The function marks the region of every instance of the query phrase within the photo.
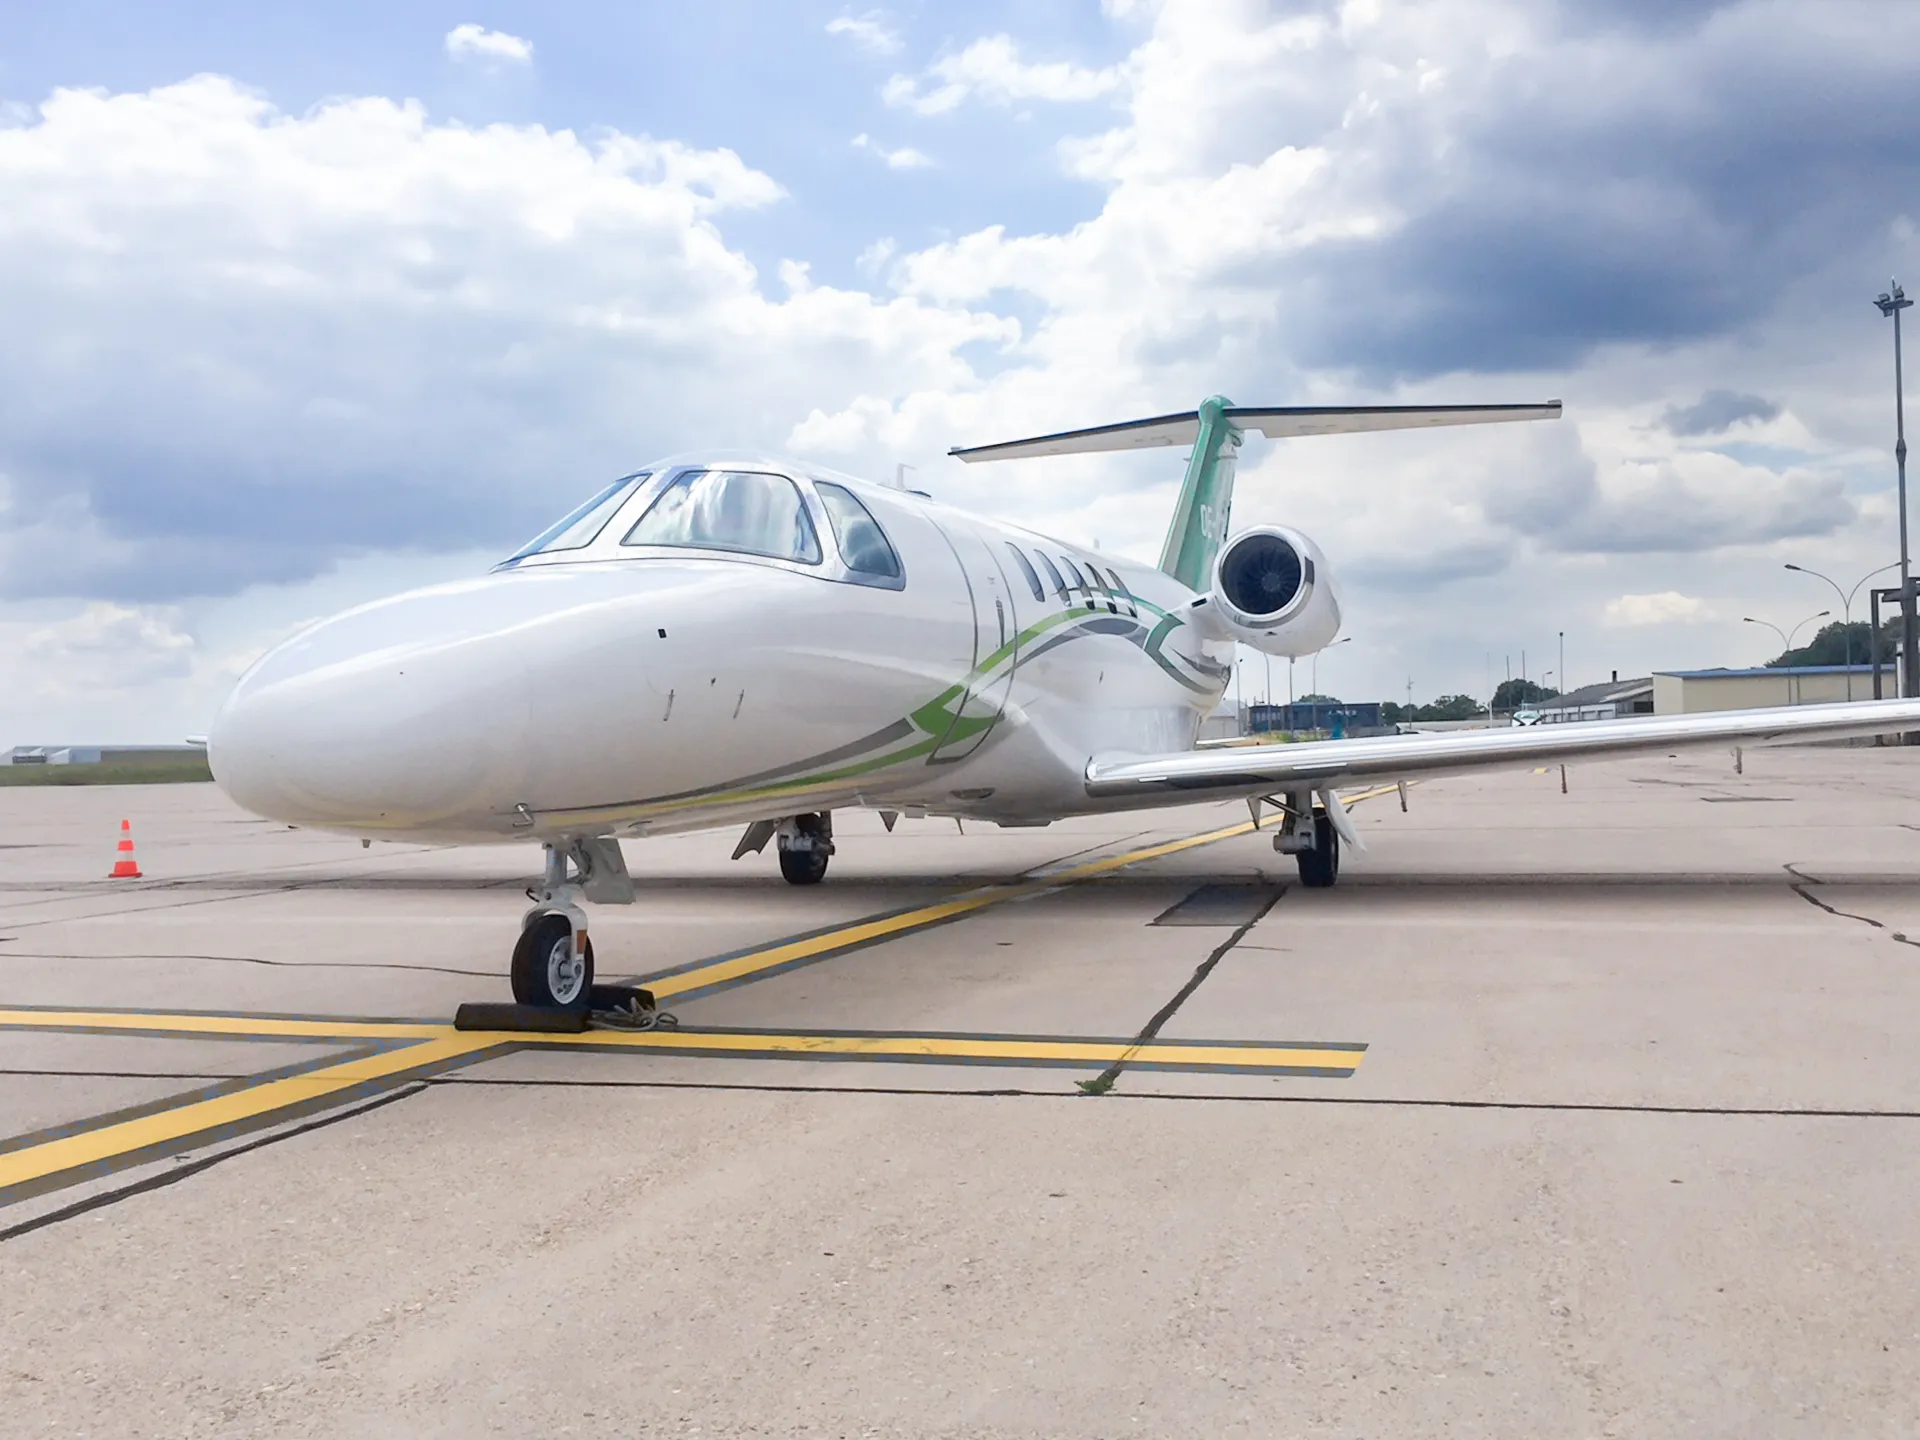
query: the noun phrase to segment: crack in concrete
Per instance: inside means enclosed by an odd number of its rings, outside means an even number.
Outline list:
[[[0,959],[21,959],[79,961],[172,961],[179,960],[257,965],[271,968],[326,969],[344,969],[360,971],[414,971],[445,974],[475,978],[506,979],[503,972],[398,962],[375,962],[371,963],[274,960],[261,957],[192,953],[95,955],[49,952],[5,952]]]
[[[1109,1092],[1129,1061],[1141,1047],[1156,1038],[1161,1029],[1210,975],[1221,959],[1234,948],[1286,893],[1287,885],[1279,884],[1259,911],[1234,930],[1231,935],[1213,950],[1169,1001],[1149,1020],[1126,1050],[1093,1080],[1080,1083],[1083,1094],[1099,1096]]]
[[[1631,1103],[1588,1101],[1484,1100],[1425,1097],[1130,1090],[1112,1093],[1115,1099],[1217,1104],[1314,1105],[1366,1108],[1715,1117],[1730,1118],[1920,1120],[1920,1110]],[[871,1086],[806,1082],[653,1080],[620,1078],[490,1077],[467,1074],[450,1074],[423,1078],[426,1087],[743,1092],[750,1093],[913,1096],[934,1099],[1001,1099],[1068,1100],[1080,1098],[1072,1092],[1018,1087],[952,1088],[925,1086]]]
[[[1885,923],[1871,917],[1841,910],[1815,896],[1808,887],[1830,883],[1803,872],[1791,862],[1782,867],[1799,882],[1791,885],[1790,889],[1804,900],[1831,916],[1853,920],[1885,932],[1894,942],[1920,948],[1920,940],[1911,939],[1904,933],[1890,930]]]

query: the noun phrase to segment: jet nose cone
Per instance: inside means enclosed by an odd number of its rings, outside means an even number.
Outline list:
[[[354,830],[419,828],[510,809],[516,768],[523,760],[529,710],[524,674],[501,643],[491,608],[457,592],[466,587],[441,587],[362,607],[311,628],[271,652],[245,675],[216,717],[208,736],[209,763],[219,786],[243,809],[284,822]]]

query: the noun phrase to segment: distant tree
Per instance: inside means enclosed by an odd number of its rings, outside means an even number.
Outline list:
[[[1422,721],[1454,721],[1470,719],[1485,713],[1485,708],[1480,701],[1468,695],[1449,695],[1440,697],[1433,702],[1418,708],[1412,718]]]
[[[1295,703],[1304,705],[1311,704],[1337,705],[1341,703],[1337,698],[1330,695],[1315,693],[1309,693],[1298,697]]]
[[[1874,657],[1870,649],[1871,625],[1867,622],[1834,622],[1824,627],[1804,646],[1786,652],[1765,663],[1768,668],[1819,665],[1864,664],[1870,663]],[[1879,642],[1879,659],[1884,662],[1892,660],[1897,653],[1899,641],[1899,625],[1897,618],[1882,624]]]
[[[1390,724],[1396,724],[1412,718],[1412,711],[1396,702],[1388,701],[1381,703],[1380,712],[1383,723]]]
[[[1557,696],[1560,692],[1554,688],[1542,686],[1530,680],[1518,679],[1509,679],[1498,685],[1493,698],[1493,708],[1497,711],[1513,711]]]

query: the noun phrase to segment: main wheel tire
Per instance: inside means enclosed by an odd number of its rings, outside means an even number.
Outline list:
[[[1339,871],[1340,845],[1339,836],[1326,812],[1316,812],[1314,819],[1315,845],[1313,849],[1301,852],[1296,856],[1300,881],[1306,888],[1330,888],[1336,883]]]
[[[564,915],[546,914],[524,929],[513,953],[511,972],[512,991],[517,1004],[564,1010],[583,1010],[588,1004],[593,982],[593,953],[590,939],[583,937],[576,955],[570,920]]]
[[[787,882],[797,885],[809,885],[819,883],[827,872],[830,855],[822,848],[812,848],[805,850],[790,849],[782,845],[779,851],[779,861],[782,874]]]

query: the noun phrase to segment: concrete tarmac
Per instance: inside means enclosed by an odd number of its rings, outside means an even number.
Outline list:
[[[653,975],[679,1031],[522,1039],[450,1030],[461,1000],[499,1000],[535,851],[359,844],[247,818],[209,786],[0,790],[0,1136],[0,1436],[1061,1436],[1908,1436],[1920,1432],[1920,918],[1920,755],[1897,749],[1810,748],[1588,767],[1438,782],[1361,801],[1338,889],[1307,892],[1239,807],[1204,806],[1019,830],[842,815],[826,883],[789,888],[768,854],[732,863],[733,833],[627,843],[640,901],[591,916],[601,974]],[[142,880],[107,880],[122,817],[132,819]]]

